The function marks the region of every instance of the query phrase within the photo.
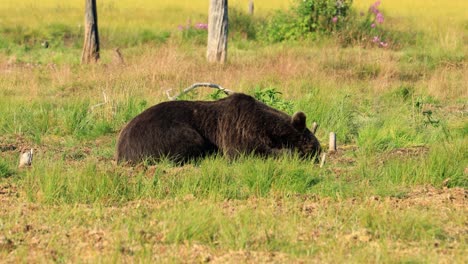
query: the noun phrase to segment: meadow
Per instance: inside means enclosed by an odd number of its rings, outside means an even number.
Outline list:
[[[306,39],[270,43],[242,29],[251,18],[244,14],[248,1],[229,1],[230,7],[238,12],[230,38],[227,65],[206,64],[206,32],[187,27],[207,20],[208,1],[97,1],[102,50],[100,63],[93,65],[80,65],[82,39],[83,1],[65,1],[2,0],[0,7],[0,262],[110,262],[319,263],[466,263],[468,224],[467,190],[468,182],[468,64],[468,4],[464,0],[441,1],[381,1],[381,9],[385,16],[384,28],[389,39],[388,47],[373,45],[370,39],[347,43],[348,35],[333,34]],[[329,155],[323,167],[290,155],[264,159],[247,155],[233,161],[217,155],[182,166],[164,160],[156,164],[143,163],[136,166],[117,165],[113,160],[117,135],[126,122],[151,105],[167,100],[166,91],[171,89],[172,95],[196,82],[212,82],[235,91],[251,94],[288,113],[300,110],[306,112],[308,127],[315,121],[320,125],[316,135],[326,150],[330,130],[337,133],[339,151]],[[256,1],[254,21],[265,22],[278,10],[289,9],[290,1]],[[209,89],[201,88],[185,96],[189,100],[210,100],[218,95]],[[34,148],[32,167],[18,168],[19,153]],[[354,1],[353,7],[357,19],[360,11],[366,12],[373,1]],[[116,47],[122,52],[123,62],[116,56]]]

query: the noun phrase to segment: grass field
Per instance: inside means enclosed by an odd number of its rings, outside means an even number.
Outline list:
[[[381,48],[358,44],[343,46],[336,35],[310,40],[270,43],[233,36],[229,41],[228,64],[220,66],[205,63],[205,33],[179,32],[178,25],[206,21],[207,1],[97,1],[102,40],[101,63],[94,65],[80,65],[81,43],[82,1],[19,1],[3,0],[0,6],[0,262],[112,262],[317,263],[467,263],[468,221],[467,193],[468,179],[468,68],[466,55],[468,50],[468,5],[463,1],[381,1],[386,27],[398,33],[402,42],[398,47]],[[116,165],[113,159],[117,134],[125,123],[149,106],[167,100],[166,91],[176,92],[194,83],[206,81],[216,83],[233,90],[250,94],[281,91],[274,106],[286,105],[286,112],[305,111],[310,126],[314,120],[320,124],[317,136],[326,149],[330,130],[338,135],[338,152],[329,156],[323,168],[293,156],[263,159],[246,156],[232,162],[218,155],[180,167],[165,160],[155,165],[141,164],[135,167]],[[277,9],[287,9],[289,1],[255,1],[258,17],[267,17]],[[19,152],[32,148],[35,154],[32,167],[18,169]],[[209,99],[212,91],[203,88],[188,95],[188,100]],[[372,1],[355,1],[356,12],[367,9]],[[125,63],[118,63],[113,50],[121,48]],[[245,8],[247,1],[230,0],[230,6]],[[51,42],[47,50],[40,45],[43,40]]]

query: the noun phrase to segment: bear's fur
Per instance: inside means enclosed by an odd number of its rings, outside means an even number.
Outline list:
[[[117,151],[116,156],[117,162],[127,161],[134,163],[147,159],[157,159],[165,157],[178,162],[183,162],[210,154],[218,151],[231,158],[243,153],[252,153],[264,156],[279,154],[284,149],[296,151],[302,156],[311,157],[318,156],[321,150],[319,142],[312,132],[306,126],[306,117],[304,113],[300,112],[295,113],[293,117],[270,107],[248,95],[237,93],[216,101],[173,101],[160,103],[146,110],[137,116],[126,125],[121,132],[117,144]]]

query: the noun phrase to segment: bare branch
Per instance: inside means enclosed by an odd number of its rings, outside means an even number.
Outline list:
[[[168,96],[169,100],[175,100],[182,95],[187,93],[192,90],[198,87],[207,87],[217,89],[223,92],[228,95],[234,94],[235,92],[231,90],[224,88],[219,85],[211,83],[195,83],[178,94],[174,96],[170,96],[170,91],[173,89],[166,90],[166,95]]]
[[[97,107],[107,104],[109,101],[107,96],[105,92],[103,90],[102,94],[103,93],[104,102],[96,104],[96,105],[91,106],[90,111],[92,111]]]
[[[172,90],[173,89],[169,89],[165,91],[166,94],[170,101],[171,100],[175,100],[175,98],[170,95],[170,93]]]

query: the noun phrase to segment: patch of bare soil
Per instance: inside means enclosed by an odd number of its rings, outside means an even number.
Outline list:
[[[437,206],[450,205],[457,208],[463,209],[467,209],[468,190],[459,187],[453,188],[448,188],[438,189],[432,186],[426,186],[418,187],[410,191],[404,198],[398,198],[392,197],[386,198],[392,204],[396,207],[419,206]]]
[[[438,105],[430,104],[424,104],[423,107],[422,111],[429,112],[434,112],[438,111],[442,113],[443,114],[453,114],[463,116],[467,114],[468,114],[468,105],[466,104],[459,104],[442,106]]]
[[[337,151],[332,153],[327,153],[327,160],[326,162],[334,165],[345,166],[351,166],[355,164],[356,160],[352,157],[350,157],[349,153],[358,151],[358,147],[354,145],[346,145],[338,147]],[[401,157],[405,158],[408,157],[415,157],[424,155],[428,153],[430,149],[426,146],[409,146],[411,147],[397,148],[385,153],[385,158],[382,159],[385,160],[392,158]]]
[[[1,144],[0,147],[0,152],[2,152],[13,151],[17,149],[17,146],[16,146],[12,144]]]
[[[325,164],[330,164],[329,169],[333,171],[335,175],[341,175],[346,173],[353,169],[353,168],[356,163],[356,159],[348,154],[358,150],[358,147],[355,145],[346,145],[342,146],[338,146],[336,152],[330,152],[326,153]]]
[[[166,262],[172,259],[172,261],[184,263],[303,263],[306,261],[295,258],[292,258],[285,254],[277,252],[252,251],[248,250],[230,250],[214,249],[207,246],[196,244],[189,245],[189,244],[176,245],[156,244],[152,247],[153,251],[158,253],[150,258],[156,262]],[[123,248],[122,250],[123,254],[132,254],[132,249],[128,248]]]
[[[399,197],[387,197],[373,196],[363,199],[367,199],[369,203],[375,203],[383,205],[389,205],[397,209],[405,209],[411,207],[433,207],[442,208],[449,207],[458,210],[468,211],[468,190],[459,187],[453,188],[445,188],[439,189],[429,185],[427,186],[422,186],[416,187],[409,192]],[[332,199],[324,198],[303,196],[304,203],[303,205],[302,212],[306,214],[315,214],[323,206],[333,203]],[[361,198],[350,198],[340,202],[343,203],[349,203],[351,205],[362,202]]]
[[[15,155],[30,149],[34,146],[23,137],[18,135],[13,138],[8,138],[0,137],[0,156],[7,155]]]
[[[0,183],[0,219],[8,219],[14,215],[20,215],[17,222],[9,223],[4,233],[0,233],[0,257],[5,257],[2,261],[14,263],[18,261],[16,254],[18,250],[28,248],[26,258],[33,262],[67,259],[71,261],[93,261],[100,256],[117,256],[124,261],[132,261],[136,254],[144,249],[142,245],[128,240],[129,235],[125,228],[113,229],[112,219],[132,214],[141,207],[151,210],[158,210],[194,200],[193,195],[171,200],[155,200],[149,199],[132,201],[124,205],[104,207],[100,222],[68,226],[68,222],[58,219],[51,222],[43,222],[42,217],[58,210],[64,210],[59,206],[49,206],[26,202],[15,184]],[[232,215],[246,207],[255,209],[259,204],[267,204],[282,214],[289,214],[290,210],[301,213],[306,219],[319,217],[324,208],[336,205],[343,206],[369,203],[385,208],[392,207],[396,210],[403,210],[416,207],[426,207],[467,212],[468,191],[462,188],[446,188],[440,189],[429,186],[421,186],[415,188],[402,197],[368,197],[358,201],[352,198],[337,202],[329,198],[323,198],[315,195],[299,196],[293,203],[280,199],[263,200],[255,198],[244,200],[222,201],[219,205],[228,215]],[[241,250],[232,250],[189,243],[175,244],[168,244],[165,240],[164,234],[156,231],[154,227],[160,224],[156,219],[149,219],[146,226],[134,234],[147,246],[151,246],[153,254],[149,258],[154,262],[182,261],[186,263],[265,263],[318,262],[319,259],[302,259],[279,252],[272,252]],[[376,243],[372,233],[365,229],[360,229],[344,235],[343,238],[350,243]],[[320,238],[323,232],[334,233],[338,231],[331,223],[318,230],[308,230],[303,240],[308,243],[321,243]],[[468,234],[467,225],[450,227],[446,232],[459,236]],[[96,213],[96,209],[88,205],[75,205],[83,214]],[[419,245],[414,245],[414,250],[420,250]],[[58,251],[53,245],[62,245]],[[404,253],[406,243],[400,253]],[[299,235],[298,240],[302,239]]]
[[[18,190],[17,187],[10,183],[3,183],[1,184],[0,185],[0,212],[1,212],[9,207],[12,202],[17,199],[18,194]]]
[[[272,252],[250,251],[243,250],[239,251],[230,251],[225,253],[219,254],[213,258],[212,263],[290,263],[305,262],[305,260],[301,260],[296,258],[292,258],[285,254],[278,252]],[[205,261],[210,259],[205,258]],[[310,263],[310,260],[307,262]]]
[[[387,153],[386,154],[387,158],[400,157],[415,157],[427,154],[429,152],[429,148],[425,146],[412,146],[414,147],[410,147],[400,148],[394,149]]]

